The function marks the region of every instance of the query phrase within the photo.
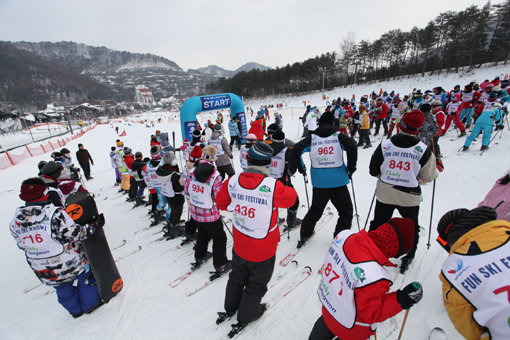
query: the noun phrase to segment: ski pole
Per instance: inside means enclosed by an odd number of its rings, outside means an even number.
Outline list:
[[[433,189],[431,206],[431,210],[429,228],[429,233],[428,238],[427,249],[431,248],[430,247],[431,229],[432,225],[433,213],[434,204],[435,194],[436,183],[436,179],[434,179],[433,184]],[[417,227],[416,225],[415,227]]]
[[[220,217],[221,220],[224,225],[229,232],[232,237],[233,237],[233,235],[231,231],[228,226],[223,219],[223,217]]]
[[[400,330],[399,335],[397,340],[400,340],[404,329],[405,325],[410,309],[407,309],[403,320],[402,325]]]
[[[359,216],[357,208],[357,205],[355,196],[355,192],[353,183],[352,174],[351,176],[351,183],[353,195],[354,204],[355,210],[355,214],[357,221],[358,231],[360,231]]]
[[[308,180],[306,172],[305,171],[303,175],[305,187],[306,199],[307,199],[308,211],[310,208],[309,199],[307,187]]]
[[[178,150],[175,147],[175,131],[172,131],[173,145],[174,153]],[[182,150],[181,153],[179,155],[180,164],[181,168],[180,168],[182,172],[184,168],[183,169],[182,162]]]
[[[370,216],[370,211],[371,213],[372,208],[375,198],[376,194],[376,190],[375,189],[373,196],[370,206],[367,216],[367,218],[364,226],[364,230],[365,230]]]

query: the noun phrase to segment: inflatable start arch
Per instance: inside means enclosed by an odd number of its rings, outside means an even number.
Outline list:
[[[228,108],[230,109],[232,118],[237,117],[241,123],[242,128],[241,135],[241,142],[244,143],[247,133],[246,114],[245,116],[244,105],[240,97],[231,93],[224,93],[222,94],[208,95],[189,98],[182,106],[180,113],[181,130],[183,140],[186,138],[191,141],[193,131],[197,128],[196,115],[199,112],[218,110]]]

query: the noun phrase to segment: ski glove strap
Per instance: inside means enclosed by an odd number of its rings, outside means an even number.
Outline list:
[[[397,300],[403,309],[408,309],[420,301],[423,295],[423,292],[421,284],[417,282],[413,282],[402,289],[397,291]]]

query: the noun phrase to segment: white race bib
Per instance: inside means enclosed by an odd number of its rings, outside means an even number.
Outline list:
[[[418,183],[417,177],[421,169],[420,160],[424,154],[427,147],[423,142],[421,142],[409,148],[401,148],[394,145],[390,139],[386,139],[381,143],[384,160],[381,166],[381,171],[380,180],[384,183],[412,188],[417,187]]]
[[[314,168],[336,168],[344,166],[343,159],[343,151],[338,138],[338,132],[336,132],[331,135],[327,137],[320,137],[314,134],[311,135],[311,143],[310,150],[311,166]]]
[[[209,139],[208,144],[209,145],[215,146],[217,150],[217,156],[223,155],[224,153],[224,151],[222,145],[222,140],[224,137],[220,135],[217,139]]]
[[[286,146],[283,150],[276,155],[271,158],[270,170],[270,174],[272,178],[278,179],[283,177],[285,166],[285,154],[287,149]]]
[[[216,169],[210,179],[205,183],[200,182],[195,178],[194,174],[195,168],[193,168],[190,173],[190,181],[188,191],[190,203],[196,207],[204,209],[212,209],[215,204],[212,198],[212,188],[216,180],[219,175],[219,173]]]

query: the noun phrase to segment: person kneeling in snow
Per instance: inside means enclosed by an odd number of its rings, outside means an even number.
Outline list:
[[[85,239],[104,224],[104,220],[95,222],[94,224],[82,226],[74,222],[67,214],[62,207],[58,207],[49,202],[45,183],[39,178],[29,178],[22,182],[20,197],[25,202],[25,206],[17,208],[13,219],[10,224],[10,231],[19,248],[25,251],[25,255],[28,263],[41,282],[55,288],[59,303],[75,318],[91,312],[102,304],[95,279],[90,271],[85,254],[77,242]]]
[[[443,301],[451,321],[459,333],[468,340],[481,339],[510,339],[510,329],[509,325],[510,315],[510,244],[509,240],[510,230],[510,222],[502,220],[497,220],[497,214],[494,208],[483,206],[472,210],[464,209],[452,210],[443,215],[438,224],[437,229],[439,235],[437,239],[441,245],[449,254],[443,265],[439,278],[442,282]]]
[[[308,340],[327,340],[336,338],[354,340],[367,339],[376,332],[376,323],[382,322],[400,312],[404,309],[408,309],[421,300],[422,296],[422,288],[420,283],[414,282],[395,292],[389,292],[392,283],[390,274],[385,267],[396,267],[389,260],[390,256],[395,258],[406,254],[414,245],[414,222],[408,218],[393,218],[369,233],[363,230],[357,233],[347,230],[340,232],[331,244],[323,267],[321,281],[317,292],[322,305],[322,316],[316,321]]]

